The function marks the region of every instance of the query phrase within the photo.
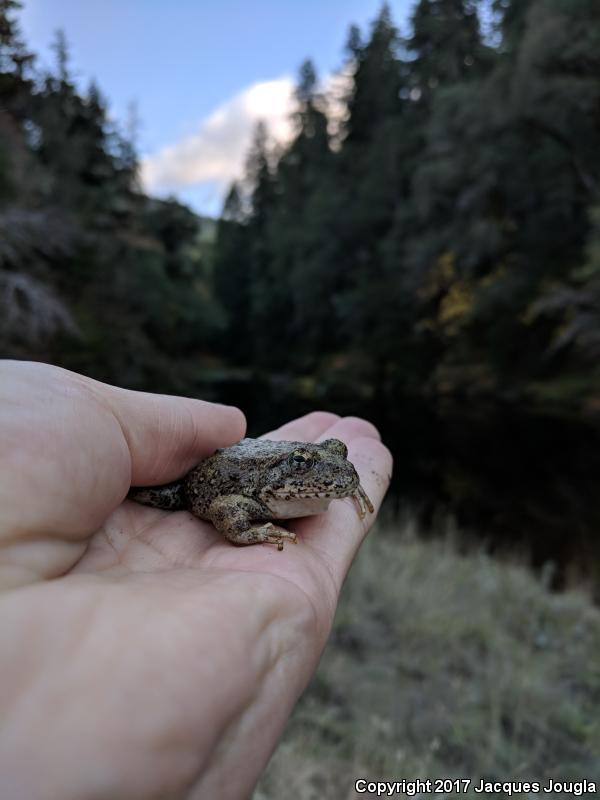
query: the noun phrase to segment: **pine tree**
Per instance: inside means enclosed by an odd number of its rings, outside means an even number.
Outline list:
[[[250,210],[247,224],[249,248],[247,255],[249,263],[251,293],[250,297],[251,317],[250,337],[252,342],[253,354],[256,363],[264,367],[272,361],[272,337],[270,332],[273,326],[286,309],[278,304],[279,287],[275,284],[272,269],[272,261],[269,237],[272,215],[276,200],[276,194],[271,162],[272,158],[270,151],[266,126],[260,121],[256,127],[252,144],[246,165],[245,183],[250,193]]]
[[[425,99],[438,87],[453,85],[481,74],[490,65],[491,53],[482,41],[476,5],[472,0],[419,0],[411,19],[412,32],[407,41],[407,48],[413,57],[410,63],[410,73],[411,95],[414,100]]]
[[[518,46],[521,38],[525,32],[527,15],[538,0],[492,0],[492,7],[496,20],[496,28],[501,38],[501,49],[504,54],[511,54]]]
[[[324,100],[318,89],[318,79],[312,62],[306,61],[301,65],[296,93],[297,110],[294,116],[296,136],[278,162],[274,177],[277,195],[270,235],[273,284],[279,286],[278,303],[286,302],[288,336],[281,339],[281,364],[287,358],[288,366],[306,369],[314,364],[315,354],[323,351],[323,346],[331,344],[329,323],[333,318],[331,291],[336,282],[336,271],[327,259],[327,242],[332,235],[327,223],[331,216],[328,210],[334,201],[336,189],[331,183],[334,167],[328,132],[328,121],[324,109]]]
[[[213,261],[214,289],[216,298],[222,307],[226,318],[225,330],[218,336],[217,349],[230,363],[246,366],[253,353],[251,322],[251,290],[252,264],[249,257],[248,240],[248,233],[245,227],[245,216],[241,194],[238,186],[235,182],[230,188],[218,223]]]
[[[326,115],[322,109],[323,101],[317,90],[317,76],[312,62],[306,60],[300,68],[299,81],[295,94],[297,109],[293,115],[295,137],[278,161],[274,178],[277,195],[277,208],[282,215],[288,217],[291,226],[300,221],[302,211],[314,187],[322,177],[330,157],[329,137],[327,130],[328,121]]]
[[[22,40],[19,26],[15,15],[22,7],[22,3],[17,0],[0,0],[0,98],[2,98],[2,106],[20,119],[24,116],[32,86],[30,75],[34,60],[34,55],[28,52]]]
[[[368,42],[360,48],[356,30],[351,29],[347,50],[355,56],[356,66],[351,92],[348,101],[348,120],[346,126],[346,143],[364,143],[370,140],[374,131],[384,119],[398,114],[400,107],[400,95],[403,84],[402,79],[401,65],[398,60],[399,36],[392,20],[389,5],[385,2],[373,23]]]
[[[385,4],[372,25],[369,37],[359,50],[354,46],[356,66],[348,102],[347,134],[339,157],[339,192],[344,199],[340,204],[340,218],[337,224],[337,251],[333,260],[340,278],[335,304],[338,312],[338,326],[344,335],[345,346],[361,341],[369,348],[378,339],[382,318],[382,305],[388,296],[389,282],[385,272],[383,245],[393,224],[407,189],[409,161],[414,139],[407,114],[409,110],[406,80],[406,65],[398,57],[400,38]],[[372,348],[374,357],[368,360],[377,373],[381,371],[380,352]]]

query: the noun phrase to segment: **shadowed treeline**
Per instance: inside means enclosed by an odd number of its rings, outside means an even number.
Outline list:
[[[342,134],[331,141],[314,71],[308,61],[302,68],[298,90],[297,137],[287,149],[274,155],[260,129],[248,165],[249,195],[230,194],[217,238],[215,288],[231,323],[221,353],[238,364],[254,363],[268,370],[345,375],[378,391],[434,397],[497,396],[561,413],[594,413],[597,395],[598,313],[600,142],[600,7],[586,0],[527,0],[495,2],[495,30],[483,38],[475,3],[464,0],[424,0],[415,6],[408,38],[401,39],[385,6],[366,37],[353,28],[346,51],[352,73]]]
[[[54,72],[40,74],[18,31],[18,1],[0,0],[0,342],[3,355],[49,360],[111,382],[143,389],[187,393],[241,404],[255,433],[314,407],[367,415],[379,424],[396,455],[396,499],[416,507],[430,526],[445,512],[497,542],[529,543],[536,561],[579,562],[600,570],[600,505],[597,501],[600,322],[600,8],[595,0],[419,0],[401,34],[385,5],[367,32],[351,28],[343,59],[346,89],[341,115],[322,90],[310,61],[302,66],[298,83],[294,140],[285,147],[273,145],[264,127],[257,130],[244,179],[232,187],[215,232],[180,203],[147,198],[137,183],[137,161],[132,139],[109,122],[101,93],[93,84],[83,96],[73,83],[64,36],[57,37]]]

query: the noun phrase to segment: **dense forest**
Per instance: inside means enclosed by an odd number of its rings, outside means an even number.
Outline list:
[[[241,200],[234,188],[229,196],[217,244],[214,291],[231,320],[220,353],[237,362],[302,373],[346,371],[378,391],[440,395],[490,393],[562,410],[593,413],[598,394],[600,219],[600,5],[586,0],[523,0],[495,3],[496,27],[483,38],[475,3],[458,0],[421,0],[414,9],[409,36],[401,40],[385,5],[365,40],[357,29],[351,30],[346,53],[352,77],[341,132],[333,139],[311,62],[302,66],[298,90],[297,137],[283,153],[272,154],[260,129],[248,163],[251,194]]]
[[[16,14],[21,4],[12,0],[0,0],[0,337],[2,354],[48,360],[115,383],[139,388],[185,390],[185,379],[175,380],[174,358],[183,358],[207,349],[207,343],[224,324],[224,314],[215,307],[201,253],[206,247],[199,235],[199,220],[192,211],[175,201],[157,201],[144,195],[138,183],[138,161],[130,138],[108,120],[106,101],[94,83],[81,95],[70,72],[69,55],[64,33],[58,32],[55,43],[56,65],[53,74],[40,73],[20,37]]]
[[[366,32],[351,27],[340,67],[344,97],[325,92],[310,60],[301,65],[296,91],[295,136],[286,147],[272,142],[264,126],[257,127],[244,178],[230,189],[214,238],[203,235],[203,222],[180,202],[146,197],[138,181],[138,162],[131,131],[117,130],[96,84],[82,92],[72,77],[64,35],[57,34],[53,72],[41,73],[18,30],[18,0],[0,0],[0,349],[3,356],[48,360],[113,383],[150,390],[185,393],[238,402],[249,415],[252,430],[281,422],[284,416],[319,406],[374,417],[396,452],[402,490],[431,510],[428,493],[469,523],[531,539],[529,521],[544,529],[539,559],[559,554],[581,535],[587,543],[600,518],[596,484],[600,474],[600,9],[597,0],[423,0],[415,3],[405,31],[399,31],[386,4]]]

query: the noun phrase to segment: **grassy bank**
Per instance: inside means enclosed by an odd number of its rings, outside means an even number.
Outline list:
[[[481,554],[459,555],[449,542],[422,542],[406,531],[374,534],[364,547],[346,583],[333,633],[317,674],[297,708],[284,737],[255,793],[255,799],[337,800],[355,797],[354,780],[359,777],[383,780],[455,777],[492,780],[595,780],[600,787],[600,615],[584,593],[552,594],[523,567],[503,564]]]

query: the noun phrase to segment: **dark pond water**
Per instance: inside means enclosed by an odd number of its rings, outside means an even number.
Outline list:
[[[410,510],[418,516],[422,529],[435,535],[451,517],[467,540],[483,541],[491,551],[518,550],[537,567],[550,563],[555,566],[555,586],[560,586],[567,576],[588,577],[600,588],[600,427],[584,421],[525,411],[515,404],[472,400],[459,403],[433,403],[422,398],[388,397],[340,391],[299,390],[298,385],[284,376],[254,377],[242,375],[212,382],[202,394],[242,406],[249,420],[250,435],[258,435],[293,417],[320,408],[368,417],[378,426],[395,459],[395,469],[388,501],[388,511]]]

